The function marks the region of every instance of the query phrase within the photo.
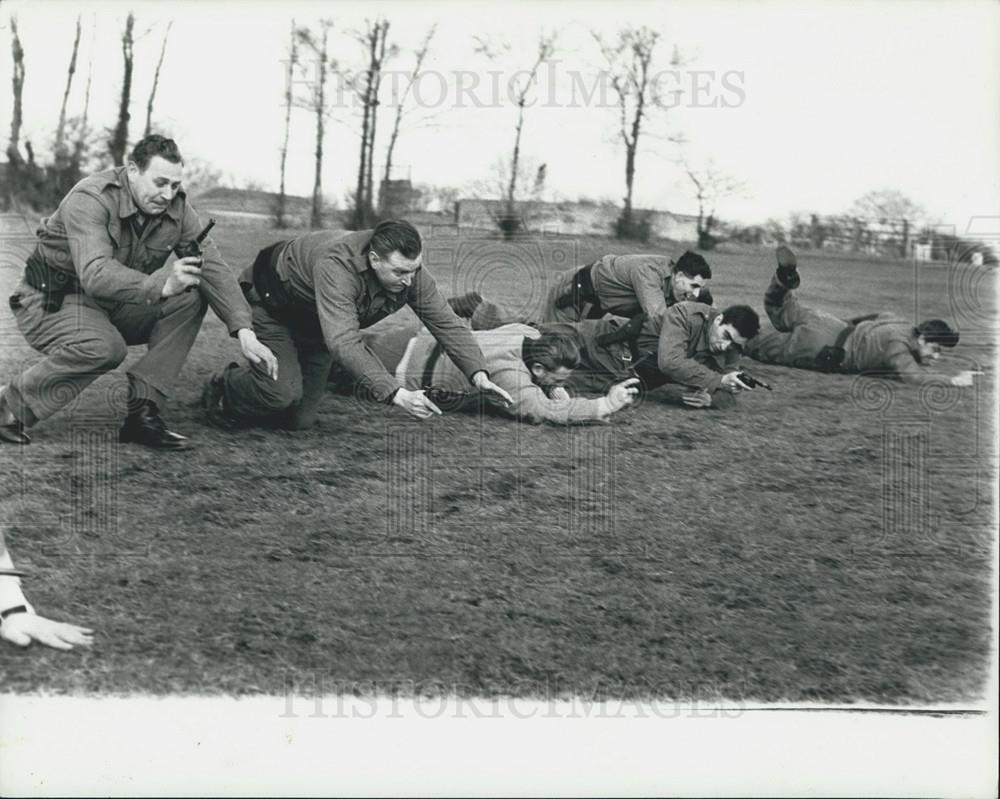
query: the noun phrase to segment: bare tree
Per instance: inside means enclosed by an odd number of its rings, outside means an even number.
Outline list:
[[[285,130],[280,159],[280,187],[275,212],[275,227],[286,227],[285,215],[286,211],[286,168],[290,129],[291,114],[293,103],[293,81],[295,68],[298,60],[297,38],[294,18],[291,23],[291,32],[289,46],[289,54],[286,73],[285,102]]]
[[[144,136],[149,136],[152,130],[151,121],[155,98],[166,49],[168,39],[173,23],[169,22],[165,31],[157,64],[155,69],[153,81],[147,105],[147,113]]]
[[[297,33],[299,42],[308,48],[315,58],[315,71],[311,89],[306,105],[315,115],[316,125],[315,170],[310,225],[313,229],[322,227],[323,198],[322,193],[322,175],[323,149],[327,111],[326,83],[329,70],[336,68],[336,62],[330,60],[328,49],[329,33],[333,26],[333,21],[325,19],[320,21],[318,31],[314,32],[306,28],[300,28]]]
[[[521,145],[524,122],[525,109],[529,93],[537,80],[538,71],[543,63],[552,57],[555,49],[556,33],[540,33],[534,61],[530,69],[518,72],[516,79],[512,80],[510,88],[516,95],[516,103],[518,110],[512,155],[509,164],[508,180],[504,196],[505,204],[504,216],[499,222],[501,229],[507,237],[513,235],[521,225],[516,206],[520,173]],[[499,45],[501,51],[497,51],[497,46],[484,39],[476,37],[477,44],[476,51],[492,59],[496,59],[500,52],[510,52],[510,46],[506,43]]]
[[[684,169],[693,186],[698,206],[697,228],[699,249],[712,250],[718,241],[713,232],[717,229],[718,221],[716,214],[719,202],[724,198],[738,194],[745,190],[745,184],[718,169],[710,160],[705,166],[696,168],[684,163]]]
[[[882,189],[867,192],[853,203],[849,211],[851,215],[881,220],[907,220],[913,223],[923,220],[925,213],[924,209],[908,197],[896,190]]]
[[[655,75],[654,55],[660,38],[660,33],[644,26],[639,28],[629,27],[620,30],[615,40],[609,43],[597,32],[592,33],[606,62],[608,78],[616,97],[619,116],[618,126],[620,137],[625,147],[625,175],[626,191],[622,213],[618,225],[619,237],[630,237],[633,231],[633,194],[637,155],[640,139],[645,132],[644,125],[652,108],[665,106],[658,93]],[[675,48],[671,64],[675,67],[681,60]]]
[[[66,113],[67,105],[76,68],[81,31],[81,19],[78,15],[76,23],[75,35],[68,69],[66,85],[62,99],[55,137],[54,152],[57,164],[61,161],[66,160],[65,141]]]
[[[96,19],[92,28],[92,36],[90,52],[88,63],[88,73],[84,99],[84,104],[76,137],[75,137],[71,159],[71,169],[80,174],[84,152],[87,146],[87,139],[89,132],[89,107],[92,83],[94,45],[96,41]]]
[[[367,67],[363,73],[349,80],[362,104],[361,145],[358,174],[351,225],[355,229],[361,229],[369,225],[374,219],[373,186],[374,146],[376,134],[380,87],[387,53],[387,35],[389,27],[389,21],[376,19],[359,38],[365,47],[368,60]],[[394,46],[389,52],[390,57],[396,53]]]
[[[386,152],[383,176],[383,181],[388,182],[391,178],[391,174],[395,149],[397,144],[403,118],[405,105],[415,83],[421,74],[422,66],[428,52],[430,44],[436,32],[436,25],[433,25],[428,31],[419,47],[415,52],[415,61],[413,69],[408,77],[408,82],[397,102],[396,111],[392,130]]]
[[[131,12],[127,16],[124,30],[121,37],[123,61],[123,77],[122,88],[119,103],[118,120],[109,141],[109,152],[115,165],[119,166],[123,164],[128,141],[128,130],[130,118],[129,110],[133,68],[134,16]]]
[[[11,15],[10,19],[13,66],[12,86],[13,90],[13,109],[10,135],[7,150],[8,162],[14,170],[24,162],[20,153],[20,133],[23,122],[23,113],[22,98],[25,79],[24,52],[19,36],[16,16]]]

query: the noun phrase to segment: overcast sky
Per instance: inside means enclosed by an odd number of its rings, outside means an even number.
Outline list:
[[[522,152],[534,164],[545,163],[549,195],[620,200],[624,190],[624,151],[616,136],[617,114],[594,90],[602,60],[591,31],[611,36],[624,23],[646,24],[662,32],[657,68],[667,71],[674,44],[688,62],[678,73],[663,73],[661,87],[685,91],[673,108],[649,116],[638,154],[635,205],[692,213],[695,205],[679,159],[701,166],[709,160],[747,185],[743,195],[723,201],[719,215],[753,222],[795,211],[842,212],[866,190],[897,188],[925,207],[933,217],[965,231],[971,217],[1000,216],[1000,5],[986,2],[750,3],[713,2],[351,3],[176,2],[92,3],[4,1],[0,6],[0,130],[6,140],[11,117],[9,13],[17,13],[26,62],[23,135],[39,145],[52,137],[61,97],[76,14],[82,13],[85,31],[69,112],[78,114],[93,53],[92,121],[112,124],[121,82],[120,28],[129,7],[137,16],[131,138],[144,128],[145,108],[165,23],[174,21],[157,97],[154,123],[176,136],[185,154],[212,163],[238,183],[252,181],[276,189],[283,124],[283,75],[290,20],[311,24],[324,15],[335,21],[331,53],[346,66],[362,64],[361,47],[349,35],[378,11],[391,21],[390,37],[402,50],[389,66],[403,73],[412,64],[412,49],[432,23],[439,23],[420,89],[422,105],[402,132],[395,161],[415,182],[465,186],[490,177],[495,160],[511,151],[516,110],[505,89],[515,70],[530,66],[540,30],[558,30],[557,62],[545,70],[525,119]],[[345,101],[329,125],[323,181],[326,193],[341,199],[352,186],[357,167],[357,116]],[[305,110],[294,113],[288,190],[311,193],[315,124]],[[510,43],[510,54],[493,63],[474,53],[474,34]],[[388,94],[380,122],[379,162],[393,113]],[[681,133],[685,146],[668,141]]]

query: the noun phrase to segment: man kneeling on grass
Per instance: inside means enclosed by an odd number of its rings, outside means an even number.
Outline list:
[[[778,266],[764,295],[765,309],[774,327],[753,338],[746,348],[747,356],[762,362],[825,372],[889,374],[907,383],[920,385],[942,381],[942,377],[924,368],[938,359],[942,347],[954,348],[960,336],[944,320],[932,319],[915,325],[890,311],[844,320],[801,303],[794,291],[801,283],[794,252],[782,245],[776,251]],[[973,384],[974,371],[964,371],[947,379],[952,386],[967,387]]]
[[[15,569],[11,557],[6,549],[2,532],[0,532],[0,638],[20,646],[28,646],[33,640],[55,648],[67,650],[77,646],[89,646],[92,642],[92,630],[72,624],[59,622],[37,615],[21,591],[20,580],[23,573]]]
[[[491,380],[482,354],[467,326],[458,318],[423,265],[422,240],[417,230],[405,220],[388,220],[367,231],[317,231],[266,247],[240,277],[251,306],[255,333],[277,354],[278,376],[274,380],[259,363],[243,366],[233,363],[208,381],[201,398],[211,423],[227,429],[256,424],[276,425],[299,429],[313,425],[333,365],[362,386],[374,401],[395,405],[417,419],[427,419],[440,411],[422,392],[403,387],[366,346],[360,332],[408,304],[476,388],[509,403],[510,397]]]
[[[575,335],[557,331],[542,332],[528,325],[516,323],[494,327],[482,318],[490,304],[483,303],[473,313],[475,323],[491,329],[476,330],[473,334],[493,380],[512,397],[510,406],[497,406],[504,413],[525,422],[565,424],[599,422],[632,403],[638,391],[638,379],[628,378],[610,387],[605,396],[593,399],[572,398],[563,386],[580,365],[580,352]],[[472,386],[462,372],[427,331],[415,323],[379,332],[365,331],[364,339],[367,346],[407,389],[417,391],[433,388],[446,390],[439,404],[445,407],[462,404],[473,396],[468,393]]]

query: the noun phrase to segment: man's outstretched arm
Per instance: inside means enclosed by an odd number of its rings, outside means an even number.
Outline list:
[[[20,584],[20,573],[16,571],[9,553],[6,549],[2,534],[0,534],[0,638],[23,647],[27,646],[33,641],[59,649],[67,650],[77,646],[88,646],[92,644],[93,630],[72,624],[59,622],[37,615],[23,594]]]

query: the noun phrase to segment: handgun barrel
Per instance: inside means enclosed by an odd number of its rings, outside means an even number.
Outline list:
[[[196,238],[195,242],[200,245],[205,239],[216,223],[216,220],[214,218],[210,218],[206,226],[199,234]]]

